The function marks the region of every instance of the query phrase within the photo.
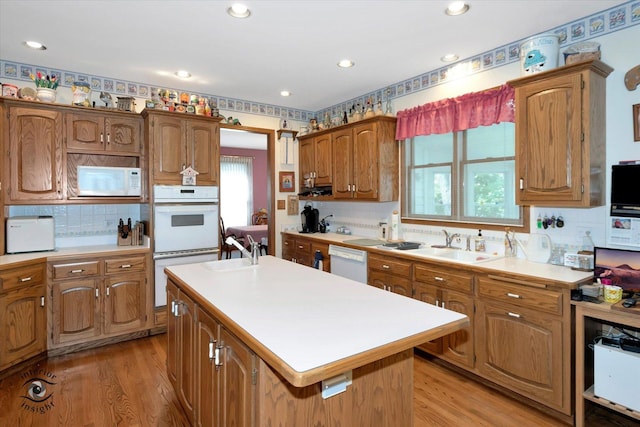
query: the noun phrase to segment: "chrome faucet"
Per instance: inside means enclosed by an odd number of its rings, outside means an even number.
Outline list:
[[[259,248],[259,244],[252,241],[251,245],[252,251],[250,252],[232,237],[230,236],[225,239],[226,244],[231,244],[237,247],[250,261],[252,265],[258,265]]]
[[[445,246],[448,248],[452,248],[452,245],[453,239],[461,237],[459,233],[455,233],[450,235],[447,231],[443,229],[443,231],[445,235],[446,242]]]

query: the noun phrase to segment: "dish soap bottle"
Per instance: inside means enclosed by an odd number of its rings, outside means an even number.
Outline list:
[[[478,252],[485,252],[486,248],[486,245],[484,237],[482,235],[481,230],[478,230],[478,235],[475,239],[475,251]]]

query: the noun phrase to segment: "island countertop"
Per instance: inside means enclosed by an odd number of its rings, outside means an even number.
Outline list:
[[[465,315],[416,300],[270,256],[264,256],[259,258],[259,265],[249,265],[246,258],[166,267],[167,275],[192,297],[196,302],[217,319],[290,383],[298,388],[309,385],[408,349],[425,342],[453,332],[467,325],[469,320]]]

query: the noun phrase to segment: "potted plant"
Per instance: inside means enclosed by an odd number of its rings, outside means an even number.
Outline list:
[[[36,98],[43,102],[54,102],[56,98],[56,90],[59,84],[58,80],[56,76],[51,76],[47,75],[43,76],[39,71],[36,75],[30,74],[31,79],[35,82],[36,88]]]

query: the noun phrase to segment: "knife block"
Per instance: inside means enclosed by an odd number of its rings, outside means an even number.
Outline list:
[[[132,234],[130,231],[124,239],[121,234],[122,233],[118,233],[117,238],[117,245],[120,246],[131,246],[132,244]]]

